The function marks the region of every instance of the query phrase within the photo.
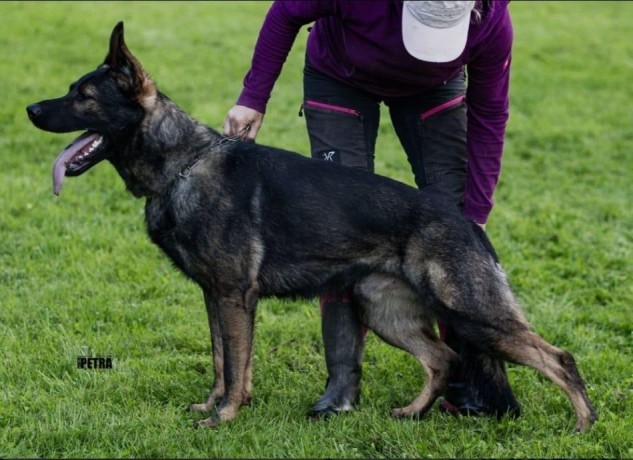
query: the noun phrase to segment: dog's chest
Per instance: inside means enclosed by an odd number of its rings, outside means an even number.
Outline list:
[[[158,199],[148,199],[146,204],[145,215],[148,233],[152,241],[162,249],[175,265],[191,277],[197,264],[195,255],[201,253],[200,243],[202,223],[197,219],[194,211],[188,208],[187,204],[180,203],[176,200]]]

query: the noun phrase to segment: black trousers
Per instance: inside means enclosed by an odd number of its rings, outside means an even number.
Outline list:
[[[443,85],[411,97],[392,99],[383,99],[335,80],[319,72],[306,64],[304,71],[304,99],[302,111],[306,119],[313,158],[318,158],[373,172],[376,140],[378,133],[380,114],[380,102],[388,107],[392,123],[404,150],[419,188],[437,188],[446,194],[456,206],[462,207],[467,170],[465,79],[464,73]]]

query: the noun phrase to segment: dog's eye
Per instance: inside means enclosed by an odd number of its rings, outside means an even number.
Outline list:
[[[80,92],[79,91],[75,97],[75,100],[78,102],[82,102],[91,99],[93,99],[93,97],[87,94]]]

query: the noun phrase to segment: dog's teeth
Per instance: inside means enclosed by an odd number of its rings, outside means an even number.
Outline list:
[[[95,140],[88,146],[88,148],[82,151],[76,158],[77,161],[81,161],[83,160],[95,150],[102,142],[102,138],[99,138]]]

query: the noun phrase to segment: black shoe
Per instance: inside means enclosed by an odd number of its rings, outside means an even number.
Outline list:
[[[470,416],[493,415],[488,408],[479,401],[467,385],[463,383],[449,383],[443,399],[440,404],[440,411],[448,413],[455,416],[459,415]]]
[[[339,385],[331,384],[329,377],[326,383],[326,389],[323,395],[314,405],[307,414],[308,418],[314,420],[326,419],[339,414],[352,411],[358,405],[360,398],[360,389],[358,385]]]
[[[444,398],[440,403],[439,410],[446,413],[456,416],[460,415],[465,416],[493,416],[500,418],[507,415],[512,418],[516,418],[520,416],[520,407],[514,398],[493,401],[497,403],[495,405],[485,402],[477,393],[472,385],[467,385],[462,382],[449,384],[445,393]]]
[[[520,415],[520,407],[514,396],[508,380],[503,360],[485,353],[475,347],[470,346],[462,340],[452,327],[445,326],[443,339],[448,346],[458,353],[461,361],[460,365],[455,369],[444,395],[445,402],[441,402],[440,409],[450,413],[460,414],[470,416],[494,416],[501,418],[506,415],[515,418]]]
[[[440,412],[447,413],[456,417],[460,415],[467,416],[478,416],[483,415],[478,409],[469,405],[460,406],[460,407],[454,405],[447,400],[443,398],[440,402],[439,408]]]

